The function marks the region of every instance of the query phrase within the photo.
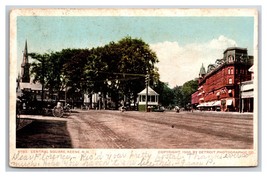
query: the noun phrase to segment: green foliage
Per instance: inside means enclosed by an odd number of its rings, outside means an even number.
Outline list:
[[[145,76],[148,72],[150,76],[150,85],[159,95],[159,102],[164,106],[177,105],[184,106],[191,102],[191,94],[195,92],[198,85],[197,81],[193,80],[184,83],[183,86],[177,86],[172,89],[170,89],[166,83],[160,81],[158,70],[154,65],[158,62],[156,55],[142,39],[133,39],[128,36],[117,42],[112,42],[102,47],[98,47],[90,49],[64,49],[59,52],[54,52],[42,54],[33,53],[29,54],[35,61],[31,65],[31,73],[34,77],[34,82],[38,81],[43,84],[45,88],[49,90],[50,94],[58,93],[67,88],[69,96],[74,97],[77,92],[84,93],[96,93],[100,92],[103,96],[109,93],[113,101],[117,102],[125,96],[127,100],[134,100],[136,103],[137,94],[145,88]]]
[[[173,89],[169,88],[167,84],[163,82],[159,81],[158,80],[158,84],[153,88],[159,95],[159,101],[162,106],[171,106],[175,104],[174,93]]]
[[[174,94],[175,104],[177,104],[179,106],[184,107],[189,103],[191,103],[191,95],[197,90],[198,84],[197,80],[191,80],[184,83],[183,86],[177,86],[173,88]]]
[[[174,101],[175,105],[180,106],[178,107],[183,107],[181,106],[185,104],[183,102],[184,98],[184,95],[182,91],[182,86],[177,86],[173,88],[174,96]]]
[[[112,42],[102,47],[98,47],[90,49],[64,49],[59,52],[54,52],[42,54],[33,53],[29,55],[35,60],[31,65],[31,73],[34,77],[34,81],[38,81],[43,83],[44,87],[49,90],[51,94],[58,93],[64,89],[68,88],[69,94],[73,94],[77,91],[83,93],[96,93],[101,92],[103,96],[106,93],[110,93],[113,98],[118,100],[120,95],[125,95],[129,99],[135,99],[137,95],[145,86],[145,76],[149,71],[151,78],[151,84],[157,81],[159,77],[158,70],[153,65],[158,62],[156,55],[142,39],[133,39],[130,37],[126,37],[117,42]]]

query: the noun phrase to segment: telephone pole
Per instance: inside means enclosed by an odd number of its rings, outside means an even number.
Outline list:
[[[148,70],[147,68],[147,72],[145,80],[146,84],[146,106],[145,107],[147,113],[148,111],[148,94],[149,80],[149,75]]]

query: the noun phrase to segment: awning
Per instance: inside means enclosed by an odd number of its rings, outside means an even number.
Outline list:
[[[204,106],[207,107],[211,107],[212,105],[212,103],[211,102],[208,102],[204,103]]]
[[[227,106],[231,106],[233,102],[233,100],[226,100],[226,104]]]
[[[241,98],[253,98],[253,91],[250,91],[246,92],[242,92],[241,94]]]
[[[247,84],[242,84],[241,87],[241,91],[249,91],[254,89],[254,87],[253,83],[245,83]]]
[[[199,104],[199,105],[195,107],[199,108],[197,107],[203,107],[203,104]]]
[[[215,102],[204,102],[206,103],[202,103],[197,106],[198,107],[212,107],[214,103]]]
[[[221,101],[218,101],[214,102],[213,106],[220,106],[221,105]]]

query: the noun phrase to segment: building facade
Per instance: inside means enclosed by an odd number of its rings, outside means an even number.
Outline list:
[[[254,108],[254,81],[253,83],[254,77],[254,68],[253,66],[248,70],[251,74],[251,80],[242,82],[241,85],[241,112],[253,112]]]
[[[253,62],[253,56],[248,56],[246,48],[232,47],[226,49],[223,54],[223,59],[217,59],[214,64],[210,64],[207,68],[207,73],[203,65],[202,66],[199,73],[198,85],[198,89],[192,96],[191,102],[199,109],[203,110],[232,111],[239,111],[241,107],[241,82],[251,80],[251,75],[248,70],[252,66]]]

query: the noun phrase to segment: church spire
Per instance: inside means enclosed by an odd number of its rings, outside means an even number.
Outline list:
[[[27,46],[27,39],[25,42],[24,55],[25,57],[26,55],[28,60],[28,55],[27,57],[28,53]]]
[[[27,43],[27,39],[25,42],[25,45],[23,53],[23,57],[21,67],[21,76],[22,82],[30,82],[29,67],[30,67],[28,59],[28,54]]]
[[[206,71],[204,67],[203,62],[202,65],[200,69],[199,76],[200,77],[204,77],[206,75]]]

